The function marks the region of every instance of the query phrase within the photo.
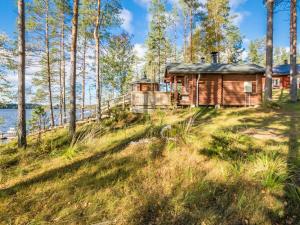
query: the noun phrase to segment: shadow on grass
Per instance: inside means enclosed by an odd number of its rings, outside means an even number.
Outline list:
[[[13,194],[22,188],[34,184],[38,182],[42,182],[57,176],[59,176],[64,173],[78,170],[81,166],[88,162],[92,162],[107,155],[116,153],[120,151],[126,147],[130,142],[138,140],[146,135],[149,129],[145,129],[143,132],[137,133],[121,141],[116,144],[111,144],[113,145],[104,151],[95,153],[95,154],[89,156],[72,162],[72,163],[46,171],[42,173],[21,181],[8,187],[4,188],[0,190],[0,196]]]
[[[260,201],[261,196],[257,195],[261,188],[241,179],[235,183],[221,183],[202,180],[200,178],[198,182],[187,187],[176,186],[170,195],[164,195],[158,191],[156,192],[147,193],[143,196],[129,219],[128,224],[140,225],[153,224],[178,225],[209,224],[240,225],[252,224],[250,219],[255,211],[262,211],[266,210]],[[266,218],[261,217],[252,223],[259,222],[263,222]]]
[[[297,117],[298,113],[294,112],[291,116],[290,121],[290,125],[289,123],[290,128],[288,132],[289,136],[289,149],[287,159],[287,165],[289,176],[289,178],[285,184],[285,196],[287,203],[285,209],[286,220],[290,222],[290,224],[294,223],[295,224],[299,224],[300,218],[300,160],[300,156],[299,152],[300,146],[299,138],[300,131],[300,127],[299,122],[300,124],[299,116]]]

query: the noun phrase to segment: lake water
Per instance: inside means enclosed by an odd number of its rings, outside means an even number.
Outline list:
[[[17,123],[18,113],[17,109],[0,109],[0,132],[6,132],[10,129],[8,128],[15,128],[17,127]],[[27,124],[28,124],[28,121],[31,119],[32,109],[26,109],[26,118]],[[54,110],[55,120],[55,124],[58,124],[59,118],[59,110]],[[91,112],[87,111],[86,110],[85,116],[87,117],[91,115]],[[81,118],[80,117],[80,114],[78,110],[77,112],[77,119]],[[27,125],[27,129],[30,127]]]
[[[0,109],[0,130],[1,132],[5,132],[10,128],[15,128],[17,127],[17,123],[18,113],[17,109]],[[26,112],[26,119],[28,122],[31,118],[31,114],[32,110],[31,109],[27,109]]]

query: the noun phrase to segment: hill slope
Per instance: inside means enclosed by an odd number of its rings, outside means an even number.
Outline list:
[[[299,143],[300,129],[299,104],[291,105],[285,101],[284,96],[280,96],[278,109],[262,108],[228,108],[218,110],[210,108],[176,110],[165,112],[159,111],[150,116],[137,116],[130,114],[115,115],[115,118],[107,120],[100,124],[88,124],[81,127],[76,142],[69,144],[65,130],[45,133],[40,144],[33,137],[26,151],[18,150],[13,144],[1,147],[0,154],[1,177],[0,184],[0,224],[103,224],[153,224],[295,224],[299,221],[300,199],[299,175],[300,163]]]

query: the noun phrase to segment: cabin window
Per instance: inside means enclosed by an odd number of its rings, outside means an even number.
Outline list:
[[[274,79],[272,80],[273,86],[274,87],[279,87],[280,85],[280,79]]]

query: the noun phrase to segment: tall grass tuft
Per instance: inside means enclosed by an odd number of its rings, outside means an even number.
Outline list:
[[[286,164],[285,160],[281,158],[277,152],[273,152],[267,153],[263,152],[258,154],[257,155],[253,165],[253,173],[255,178],[260,182],[261,182],[262,186],[269,189],[276,189],[283,186],[289,177],[286,170]]]

